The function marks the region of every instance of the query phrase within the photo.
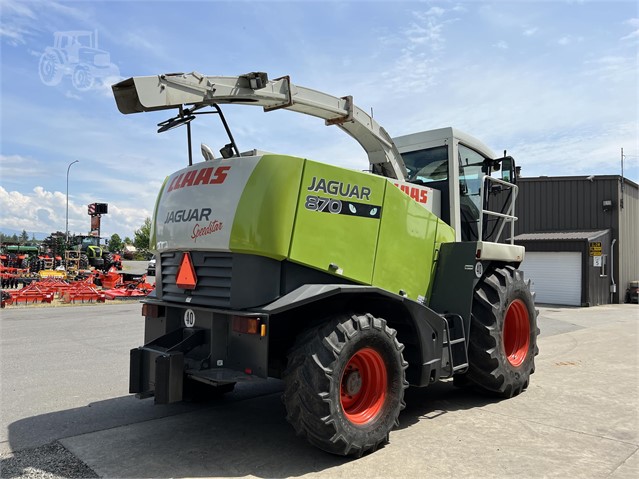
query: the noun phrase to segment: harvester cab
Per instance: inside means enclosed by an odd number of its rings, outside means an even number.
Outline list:
[[[512,245],[516,218],[514,214],[517,194],[514,159],[509,156],[497,157],[484,143],[461,131],[450,127],[393,138],[399,150],[407,170],[407,182],[427,186],[439,192],[441,200],[441,218],[456,230],[456,241],[486,241],[497,242],[506,241]],[[517,255],[522,247],[502,248],[504,253]]]
[[[189,164],[168,176],[161,187],[151,222],[150,245],[156,256],[156,289],[144,300],[145,344],[131,351],[130,390],[141,398],[153,396],[158,404],[180,401],[198,386],[207,385],[220,394],[231,391],[235,383],[276,377],[284,380],[287,417],[298,434],[330,453],[361,456],[385,443],[404,406],[404,390],[409,384],[421,388],[451,376],[456,384],[509,398],[525,390],[534,371],[537,331],[533,295],[519,268],[525,248],[514,244],[515,201],[517,194],[512,157],[497,157],[485,144],[451,127],[393,138],[349,96],[340,98],[292,84],[288,75],[271,81],[262,71],[229,78],[192,73],[130,78],[112,86],[118,109],[125,114],[174,109],[178,114],[158,124],[160,132],[186,124]],[[314,116],[345,131],[364,148],[370,167],[368,172],[354,171],[308,159],[253,150],[241,153],[219,106],[223,104],[262,106],[266,112],[283,109]],[[218,114],[229,138],[217,157],[207,145],[200,147],[205,161],[193,162],[191,122],[204,113]]]

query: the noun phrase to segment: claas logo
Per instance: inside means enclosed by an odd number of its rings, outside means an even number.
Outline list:
[[[420,203],[426,204],[428,201],[428,190],[423,189],[403,184],[394,183],[396,187],[400,188],[402,191],[416,201]]]
[[[196,170],[192,170],[181,174],[171,180],[168,188],[168,192],[186,187],[213,184],[220,184],[224,182],[227,177],[230,166],[221,166],[217,167],[207,167]]]

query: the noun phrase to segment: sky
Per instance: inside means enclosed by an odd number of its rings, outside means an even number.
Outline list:
[[[153,212],[154,200],[165,177],[188,164],[184,128],[158,134],[156,124],[170,117],[169,111],[126,115],[117,112],[110,85],[126,77],[196,71],[210,75],[238,75],[254,71],[266,71],[271,79],[289,74],[293,83],[339,96],[352,95],[359,108],[374,112],[375,118],[393,137],[451,125],[473,135],[498,153],[506,149],[522,168],[522,176],[620,175],[622,147],[625,155],[624,176],[639,183],[638,88],[639,11],[636,1],[372,1],[232,1],[56,1],[0,0],[0,232],[43,235],[65,230],[68,170],[68,220],[70,233],[87,234],[91,226],[86,205],[96,202],[108,203],[108,213],[102,217],[101,236],[131,236]],[[264,113],[261,108],[231,105],[223,109],[241,151],[256,149],[294,155],[360,170],[368,168],[367,156],[355,141],[335,127],[325,127],[321,120],[286,111]],[[90,83],[82,70],[72,76],[73,64],[58,77],[42,67],[42,58],[52,51],[55,35],[77,31],[96,34],[104,65]],[[194,157],[200,161],[199,144],[204,141],[216,152],[228,141],[214,116],[204,116],[193,123]]]

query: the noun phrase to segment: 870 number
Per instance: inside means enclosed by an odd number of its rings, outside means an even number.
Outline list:
[[[339,214],[342,210],[342,202],[339,200],[309,195],[307,196],[305,205],[306,209],[313,211],[324,212],[329,212],[335,214]]]

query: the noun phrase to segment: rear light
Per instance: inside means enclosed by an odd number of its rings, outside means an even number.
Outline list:
[[[146,317],[155,319],[160,317],[164,317],[165,315],[164,311],[164,307],[158,305],[145,303],[142,307],[142,315]]]
[[[235,332],[247,334],[258,334],[263,337],[266,335],[266,324],[261,324],[261,318],[240,316],[232,316],[232,330]]]

